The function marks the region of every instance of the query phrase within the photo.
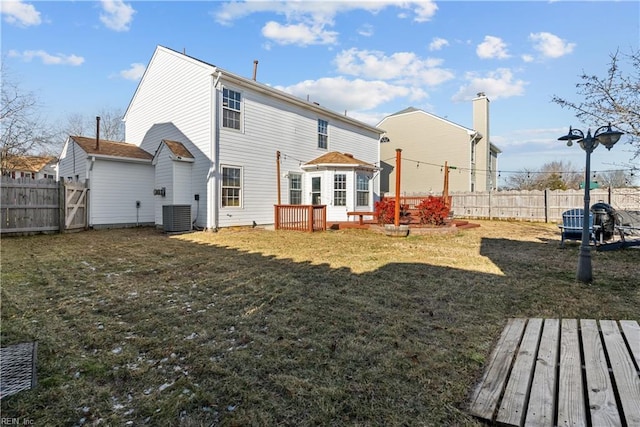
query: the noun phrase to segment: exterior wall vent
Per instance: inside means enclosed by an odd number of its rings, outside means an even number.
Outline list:
[[[163,205],[163,227],[165,232],[182,232],[191,230],[191,205]]]

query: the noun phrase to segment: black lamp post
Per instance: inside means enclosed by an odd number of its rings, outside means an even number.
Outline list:
[[[589,128],[586,137],[581,130],[570,128],[568,134],[557,139],[567,142],[567,146],[571,146],[575,140],[586,153],[585,177],[584,182],[584,217],[582,235],[582,239],[577,270],[577,280],[586,283],[592,282],[592,270],[589,233],[590,185],[590,156],[594,149],[601,143],[609,150],[617,143],[623,133],[618,131],[612,131],[610,122],[607,126],[602,126],[597,129],[592,136]]]

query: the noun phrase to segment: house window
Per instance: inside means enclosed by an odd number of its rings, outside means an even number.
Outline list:
[[[318,119],[318,148],[325,149],[329,148],[328,147],[328,121],[320,119]]]
[[[221,203],[222,207],[240,207],[241,197],[242,183],[241,181],[242,169],[238,167],[228,167],[222,166],[222,182]]]
[[[302,204],[302,174],[289,174],[289,203],[293,205],[298,205]]]
[[[357,176],[356,188],[357,198],[357,206],[369,206],[369,179],[367,175],[358,173]]]
[[[223,127],[227,128],[240,130],[241,118],[241,96],[240,92],[225,88],[223,88]]]
[[[321,178],[319,177],[312,177],[312,192],[311,190],[312,205],[320,205],[321,203]]]
[[[473,141],[471,143],[471,162],[473,165],[476,161],[476,143],[477,142]]]
[[[334,206],[346,206],[346,174],[335,174],[334,177]]]

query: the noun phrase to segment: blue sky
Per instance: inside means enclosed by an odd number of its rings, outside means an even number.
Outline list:
[[[572,126],[586,130],[606,123],[579,123],[572,113],[551,102],[553,94],[577,101],[576,86],[582,73],[606,76],[610,54],[619,49],[626,53],[640,44],[640,2],[634,1],[440,1],[349,1],[235,2],[213,1],[1,1],[2,60],[24,90],[34,91],[41,101],[43,114],[51,121],[62,120],[72,114],[95,116],[100,109],[125,109],[157,44],[166,46],[249,78],[253,75],[253,60],[259,60],[257,80],[327,107],[375,125],[386,115],[414,106],[467,127],[472,127],[471,97],[482,90],[491,100],[491,141],[503,151],[499,158],[499,169],[504,172],[538,168],[549,161],[568,161],[578,169],[584,168],[585,153],[575,145],[570,148],[556,140]],[[610,152],[600,147],[592,155],[592,171],[621,169],[631,161],[631,147],[620,142]]]

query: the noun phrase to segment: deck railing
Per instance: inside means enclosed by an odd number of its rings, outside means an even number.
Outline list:
[[[276,230],[286,230],[305,231],[309,232],[326,230],[326,205],[274,205],[275,227]]]

